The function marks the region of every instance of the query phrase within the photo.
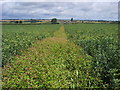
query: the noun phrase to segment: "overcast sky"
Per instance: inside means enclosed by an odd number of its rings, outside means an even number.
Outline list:
[[[87,2],[5,2],[1,4],[0,5],[2,5],[2,18],[5,19],[37,19],[49,19],[53,18],[64,19],[68,19],[72,18],[82,20],[118,20],[118,2],[89,2],[85,1]]]

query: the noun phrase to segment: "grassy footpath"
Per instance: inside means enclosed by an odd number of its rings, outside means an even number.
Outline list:
[[[5,66],[3,70],[3,79],[2,77],[3,83],[2,81],[3,88],[9,87],[26,88],[36,88],[40,87],[45,88],[66,88],[85,87],[98,87],[98,83],[100,87],[100,85],[102,85],[98,78],[95,78],[92,69],[91,71],[91,67],[90,62],[92,58],[89,56],[83,53],[82,54],[82,49],[81,49],[73,43],[68,41],[64,30],[64,26],[61,26],[59,30],[54,33],[54,37],[50,37],[45,39],[41,41],[37,41],[33,46],[25,51],[23,51],[21,56],[16,56],[11,64]]]
[[[54,33],[54,37],[62,38],[67,39],[67,38],[66,34],[64,30],[64,26],[61,26],[59,30],[58,31]]]

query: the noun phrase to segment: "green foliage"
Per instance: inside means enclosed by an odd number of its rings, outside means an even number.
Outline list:
[[[73,21],[73,18],[71,18],[71,21]]]
[[[117,36],[117,25],[115,24],[67,24],[69,25],[65,25],[66,34],[63,27],[65,26],[60,26],[62,27],[57,31],[54,30],[58,29],[59,25],[44,25],[40,26],[36,25],[26,25],[21,27],[20,25],[7,26],[3,26],[3,50],[6,50],[4,55],[8,55],[9,57],[9,51],[11,56],[15,55],[16,56],[12,57],[10,63],[6,64],[2,70],[3,74],[2,81],[2,87],[5,88],[61,88],[97,88],[119,88],[119,80],[120,72],[119,68],[120,68],[119,54]],[[14,51],[17,54],[13,54]],[[66,35],[67,32],[67,37]],[[48,37],[50,38],[45,38]],[[68,38],[69,40],[66,39]],[[10,45],[11,47],[8,46]]]
[[[33,42],[37,40],[40,40],[44,38],[49,37],[53,35],[52,32],[58,29],[59,27],[59,25],[50,25],[52,26],[48,25],[21,25],[23,26],[19,25],[3,25],[3,29],[2,42],[2,65],[5,65],[6,63],[11,61],[12,60],[12,56],[17,55],[21,53],[20,50],[23,49],[27,48],[32,45]]]
[[[52,24],[56,24],[57,23],[57,19],[55,18],[54,17],[51,21]]]
[[[69,39],[73,41],[78,45],[84,49],[85,53],[93,57],[92,64],[92,66],[96,74],[96,76],[101,78],[102,81],[103,79],[104,84],[111,88],[119,88],[119,78],[120,72],[119,74],[120,63],[119,58],[120,58],[119,54],[118,41],[117,32],[118,29],[117,24],[77,24],[75,25],[66,25],[65,27],[68,34]]]
[[[3,70],[3,76],[2,80],[3,80],[2,84],[3,88],[40,88],[79,88],[77,87],[84,88],[96,88],[105,87],[99,77],[96,77],[94,72],[92,69],[91,62],[93,58],[90,56],[84,53],[83,54],[83,49],[78,47],[78,46],[71,42],[67,40],[65,34],[63,25],[59,30],[54,33],[54,37],[47,38],[41,41],[38,41],[33,44],[32,47],[24,51],[23,50],[21,55],[19,55],[15,56],[12,61],[11,64],[6,65]]]

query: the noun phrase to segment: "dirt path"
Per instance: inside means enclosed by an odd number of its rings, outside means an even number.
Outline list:
[[[81,76],[81,80],[79,76],[79,79],[82,81],[79,83],[84,82],[85,75],[83,75],[87,69],[81,68],[80,70],[80,67],[88,65],[86,63],[88,59],[88,56],[84,55],[79,47],[77,46],[73,43],[68,41],[64,30],[64,26],[61,26],[59,30],[54,33],[54,37],[47,38],[41,41],[36,42],[32,47],[23,52],[21,56],[16,56],[14,62],[13,61],[11,65],[6,65],[6,66],[3,71],[3,77],[4,75],[3,82],[3,86],[6,87],[23,87],[27,88],[30,87],[35,88],[39,87],[58,88],[65,88],[77,86],[79,85],[77,81],[76,81],[78,77],[78,72]],[[81,70],[80,72],[78,71]]]

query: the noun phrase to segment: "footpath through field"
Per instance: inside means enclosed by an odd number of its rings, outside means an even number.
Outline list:
[[[86,66],[90,66],[87,64],[88,60],[88,56],[82,53],[81,49],[73,43],[67,40],[67,37],[64,30],[64,26],[61,26],[59,30],[54,33],[54,37],[50,37],[45,39],[41,41],[37,41],[32,47],[23,52],[21,56],[16,56],[14,62],[11,63],[11,65],[6,65],[3,71],[3,87],[19,87],[30,88],[28,87],[35,88],[41,87],[46,88],[44,87],[51,88],[66,88],[71,87],[71,88],[79,86],[79,87],[83,87],[79,85],[81,85],[85,86],[85,79],[87,76],[88,75],[87,70],[88,70]],[[80,80],[79,81],[79,82],[76,81]]]

